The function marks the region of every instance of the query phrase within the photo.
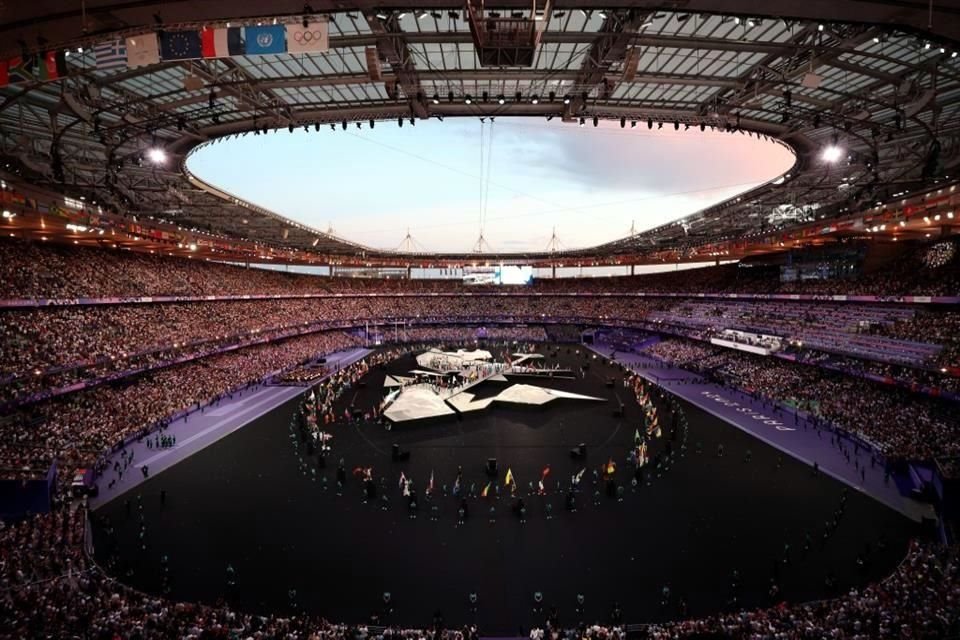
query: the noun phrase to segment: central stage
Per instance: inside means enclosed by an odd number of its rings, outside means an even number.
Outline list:
[[[605,398],[596,397],[547,388],[528,383],[512,385],[511,378],[516,375],[531,379],[575,378],[571,369],[550,368],[534,365],[543,361],[543,354],[514,353],[504,362],[497,362],[489,351],[482,350],[445,352],[438,349],[432,349],[415,357],[417,365],[426,369],[411,369],[406,376],[391,375],[385,376],[382,388],[386,397],[381,407],[383,416],[393,424],[436,419],[464,413],[486,410],[494,403],[539,407],[556,400],[564,400],[605,402]],[[500,393],[479,397],[469,391],[473,388],[485,383],[504,383]]]

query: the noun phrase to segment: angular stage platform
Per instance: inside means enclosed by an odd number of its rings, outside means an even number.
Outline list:
[[[540,354],[512,354],[512,359],[507,363],[494,362],[491,352],[481,350],[448,352],[432,349],[415,357],[417,364],[432,370],[416,369],[410,371],[411,377],[395,375],[385,376],[383,390],[392,389],[384,403],[383,416],[393,424],[438,418],[488,409],[494,403],[533,406],[542,406],[557,399],[596,401],[605,401],[605,399],[545,388],[529,384],[511,384],[496,394],[479,396],[469,391],[484,383],[509,383],[512,376],[521,376],[527,378],[575,378],[572,370],[537,368],[529,364],[544,359]],[[464,384],[448,387],[438,384],[450,378],[466,380]],[[431,382],[412,382],[426,377]]]

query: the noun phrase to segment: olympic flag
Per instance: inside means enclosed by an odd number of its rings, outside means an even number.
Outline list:
[[[317,22],[308,22],[306,26],[299,23],[286,25],[287,52],[292,54],[299,53],[326,52],[329,47],[328,21],[319,21]]]

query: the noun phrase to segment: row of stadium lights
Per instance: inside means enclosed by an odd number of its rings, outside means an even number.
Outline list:
[[[164,149],[156,145],[147,150],[146,157],[153,165],[162,165],[166,163],[168,155]],[[824,149],[821,158],[831,163],[837,162],[843,156],[844,150],[835,143]],[[740,126],[740,119],[738,115],[735,124],[728,124],[726,130],[730,132],[743,132]],[[271,131],[268,126],[259,127],[255,125],[253,131],[254,135],[267,135]],[[697,126],[702,133],[709,126],[713,131],[718,128],[714,125],[709,125],[701,121]],[[350,122],[345,119],[340,122],[341,130],[347,130]],[[626,128],[628,119],[622,116],[619,121],[621,128]],[[647,128],[652,130],[655,121],[649,117],[646,121]],[[599,127],[599,116],[594,115],[592,119],[593,127]],[[675,131],[680,129],[681,122],[675,119],[672,123]],[[586,117],[580,116],[578,123],[580,127],[584,127],[586,123]],[[400,115],[397,119],[398,127],[403,127],[405,118]],[[370,129],[375,129],[376,119],[369,119],[368,124]],[[630,128],[635,128],[638,124],[638,120],[629,119]],[[412,116],[408,118],[410,126],[416,126],[416,118]],[[321,126],[321,122],[314,122],[314,130],[319,133]],[[293,133],[296,129],[295,125],[291,123],[287,127],[289,133]],[[658,130],[663,129],[664,121],[656,120]],[[336,131],[336,122],[329,122],[328,125],[332,131]],[[362,121],[354,121],[356,128],[362,129]],[[685,131],[690,129],[691,123],[683,123]],[[303,124],[304,131],[309,131],[309,124]],[[554,115],[547,115],[547,121],[552,120]],[[564,97],[564,104],[569,104],[568,99]],[[443,116],[437,115],[437,119],[443,120]],[[767,136],[757,133],[758,138]],[[537,105],[537,99],[533,98],[533,103]],[[490,120],[494,122],[494,117],[490,115]],[[480,121],[486,121],[481,116]],[[498,97],[499,102],[503,97]],[[245,131],[242,135],[249,133]]]

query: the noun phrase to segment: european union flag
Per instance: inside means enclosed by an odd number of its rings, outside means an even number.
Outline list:
[[[183,31],[164,31],[159,34],[161,60],[178,60],[202,58],[202,40],[200,32],[196,30],[187,30]]]
[[[245,33],[246,51],[247,55],[277,54],[286,52],[285,31],[284,25],[266,25],[268,26],[245,27]]]

